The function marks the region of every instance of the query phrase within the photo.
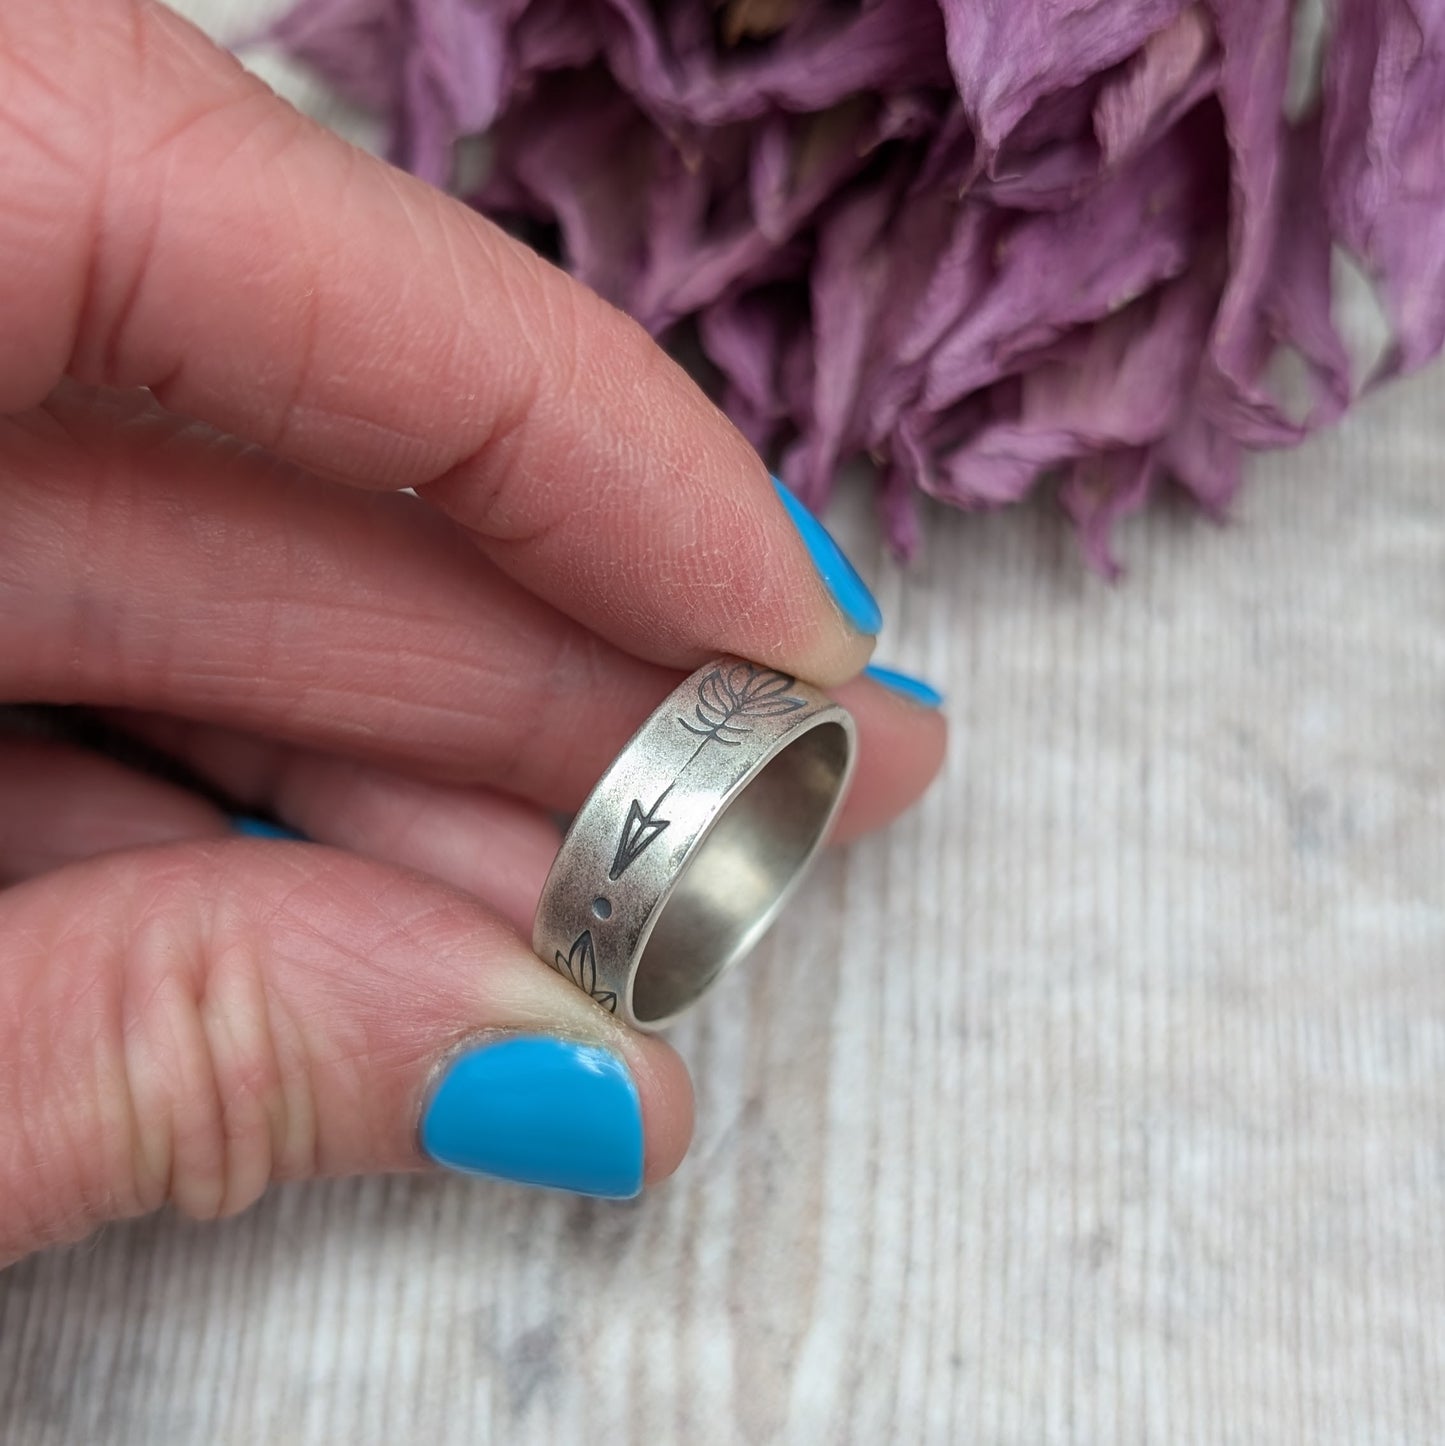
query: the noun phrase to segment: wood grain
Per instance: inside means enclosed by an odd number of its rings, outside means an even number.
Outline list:
[[[581,1203],[456,1179],[368,1180],[276,1190],[246,1216],[214,1228],[153,1219],[0,1275],[0,1439],[7,1443],[697,1443],[1423,1443],[1445,1439],[1445,405],[1439,372],[1375,398],[1337,434],[1256,466],[1235,526],[1220,531],[1182,510],[1156,513],[1126,531],[1127,583],[1112,589],[1083,574],[1064,526],[1043,508],[990,518],[930,515],[928,558],[907,574],[879,555],[856,497],[843,521],[889,615],[886,654],[947,687],[954,732],[945,778],[915,816],[828,863],[758,957],[675,1036],[699,1086],[699,1138],[678,1178],[632,1206]]]

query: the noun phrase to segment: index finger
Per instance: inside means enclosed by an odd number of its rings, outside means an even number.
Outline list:
[[[469,209],[356,149],[300,116],[183,20],[149,0],[11,0],[0,14],[0,300],[0,411],[38,404],[64,375],[108,385],[149,387],[168,406],[329,476],[369,488],[415,487],[472,531],[488,555],[530,588],[615,643],[651,660],[685,668],[713,651],[734,651],[827,685],[860,669],[880,620],[865,587],[807,515],[791,516],[752,449],[683,373],[636,325]]]

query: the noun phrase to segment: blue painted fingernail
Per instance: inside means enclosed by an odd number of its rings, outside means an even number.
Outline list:
[[[291,841],[306,841],[304,835],[278,824],[260,818],[249,816],[234,816],[231,820],[232,829],[238,834],[252,838]]]
[[[926,682],[910,675],[879,665],[870,665],[864,669],[865,675],[903,697],[930,709],[940,708],[945,700],[943,694]]]
[[[818,571],[847,620],[859,631],[870,636],[876,635],[882,627],[882,614],[875,599],[851,563],[822,524],[780,480],[774,477],[773,483],[779,497],[806,545]]]
[[[643,1125],[638,1091],[625,1065],[608,1050],[544,1036],[515,1036],[469,1050],[451,1062],[426,1108],[421,1127],[421,1146],[434,1161],[451,1169],[593,1196],[628,1199],[641,1191],[643,1180]]]

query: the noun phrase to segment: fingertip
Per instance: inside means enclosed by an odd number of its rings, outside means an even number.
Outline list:
[[[889,824],[919,801],[941,771],[948,745],[948,720],[941,708],[893,684],[865,675],[835,690],[835,697],[853,713],[858,733],[858,764],[850,794],[833,836],[833,842],[846,843]],[[934,697],[937,691],[923,684]]]
[[[883,618],[880,606],[859,572],[828,529],[786,485],[775,476],[770,479],[776,495],[804,545],[815,570],[837,609],[854,632],[864,638],[873,639],[882,630]]]
[[[940,710],[946,701],[943,693],[925,679],[881,664],[871,663],[863,670],[866,677],[898,696],[927,709]]]
[[[424,1158],[445,1169],[605,1199],[630,1199],[674,1171],[686,1150],[692,1130],[692,1091],[686,1070],[674,1052],[660,1041],[610,1033],[603,1019],[587,1020],[601,1031],[561,1032],[529,1028],[482,1035],[451,1055],[433,1078],[421,1110],[416,1141]]]
[[[690,1074],[682,1058],[670,1044],[657,1037],[631,1036],[628,1061],[638,1088],[644,1124],[645,1144],[644,1180],[647,1185],[655,1185],[674,1173],[685,1157],[692,1141],[695,1121],[695,1097]]]

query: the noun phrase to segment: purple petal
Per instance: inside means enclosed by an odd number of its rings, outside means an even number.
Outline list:
[[[560,228],[565,262],[583,281],[614,301],[622,302],[634,292],[644,259],[643,216],[639,207],[616,204],[618,195],[636,195],[653,173],[652,152],[656,142],[632,103],[599,71],[579,75],[561,74],[545,78],[526,99],[513,105],[496,135],[498,175],[481,198],[496,205],[505,196],[526,198],[539,214],[552,218]]]
[[[402,88],[403,59],[409,48],[411,33],[407,0],[302,0],[272,25],[265,35],[322,75],[344,98],[359,106],[381,113],[399,104]]]
[[[1106,316],[1162,280],[1181,273],[1189,263],[1201,233],[1216,224],[1215,171],[1210,150],[1182,129],[1171,133],[1124,172],[1103,182],[1089,197],[1068,211],[1027,217],[1002,238],[996,248],[994,274],[977,301],[932,352],[923,400],[930,407],[941,408],[1008,373],[1023,355],[1044,346],[1074,326]]]
[[[1329,216],[1336,233],[1375,277],[1396,339],[1380,375],[1413,370],[1439,353],[1445,342],[1445,4],[1440,0],[1380,0],[1343,7],[1326,56],[1323,81],[1323,164]]]
[[[919,495],[911,472],[896,460],[884,472],[878,495],[878,514],[886,537],[895,554],[906,561],[914,559],[921,549],[922,537]]]
[[[1115,579],[1122,572],[1111,547],[1114,531],[1120,521],[1144,508],[1159,478],[1159,464],[1149,448],[1138,448],[1094,455],[1076,462],[1060,493],[1063,505],[1078,527],[1086,558],[1098,572]]]
[[[394,160],[426,179],[443,185],[452,174],[452,148],[458,137],[482,132],[497,119],[510,93],[516,72],[509,46],[510,30],[529,0],[495,0],[484,6],[464,0],[303,0],[270,29],[268,36],[314,67],[353,103],[390,114],[392,125],[389,152]]]
[[[895,210],[900,185],[856,192],[820,230],[812,278],[812,316],[815,366],[812,404],[804,446],[789,470],[804,498],[815,508],[826,503],[840,460],[857,445],[861,432],[857,403],[872,345],[877,341],[883,310],[890,300],[892,250],[880,245]]]
[[[1183,10],[1171,23],[1147,39],[1140,50],[1115,72],[1104,79],[1093,112],[1093,126],[1105,166],[1112,168],[1147,145],[1215,87],[1218,74],[1213,27],[1202,6],[1194,3]]]
[[[1237,441],[1218,428],[1196,407],[1191,407],[1179,421],[1158,450],[1159,459],[1166,472],[1209,512],[1218,518],[1224,515],[1241,485],[1243,449]]]
[[[1290,127],[1283,116],[1292,22],[1291,0],[1263,0],[1246,8],[1210,0],[1223,53],[1219,93],[1232,155],[1230,274],[1206,357],[1203,391],[1205,409],[1217,425],[1250,446],[1288,445],[1340,410],[1349,394],[1348,358],[1334,331],[1329,312],[1329,239],[1322,206],[1312,127]],[[1305,366],[1316,415],[1299,416],[1267,378],[1282,347],[1293,351]]]
[[[823,0],[809,0],[782,34],[762,50],[720,55],[711,40],[711,21],[704,5],[682,5],[661,9],[643,0],[603,0],[612,22],[607,28],[607,51],[613,72],[649,112],[665,125],[715,126],[753,119],[774,110],[818,113],[854,96],[916,87],[941,88],[949,84],[942,21],[935,0],[900,0],[864,5],[854,13]]]
[[[542,71],[586,68],[600,57],[602,42],[600,31],[594,22],[589,9],[573,0],[530,0],[515,20],[511,37],[518,77],[524,79]]]
[[[1169,25],[1183,8],[1184,0],[1135,0],[1126,6],[1114,0],[1054,0],[1049,5],[1013,0],[940,0],[947,28],[948,57],[958,88],[988,162],[998,155],[1013,130],[1043,98],[1079,85],[1133,54],[1151,35]]]
[[[920,545],[919,494],[974,508],[1016,501],[1053,473],[1095,565],[1110,571],[1109,528],[1168,476],[1215,513],[1235,495],[1247,449],[1292,443],[1337,416],[1353,397],[1349,362],[1333,318],[1333,249],[1350,249],[1374,279],[1394,336],[1378,375],[1419,366],[1445,344],[1445,0],[1342,0],[1330,9],[1319,106],[1287,117],[1284,94],[1300,0],[693,0],[301,0],[272,35],[389,123],[391,156],[426,178],[448,181],[457,139],[487,132],[492,166],[475,202],[560,250],[565,265],[658,334],[697,339],[729,415],[814,506],[823,503],[841,466],[863,454],[879,465],[879,518],[898,552]]]

